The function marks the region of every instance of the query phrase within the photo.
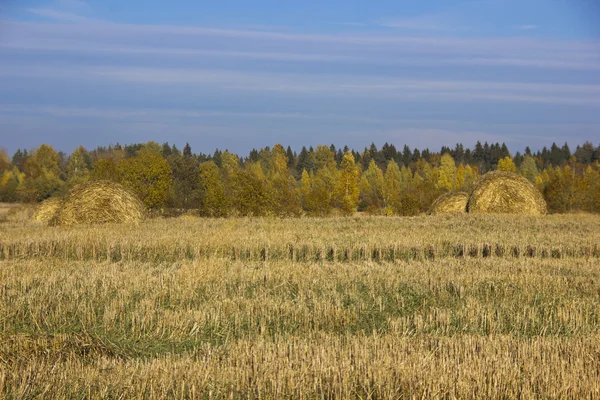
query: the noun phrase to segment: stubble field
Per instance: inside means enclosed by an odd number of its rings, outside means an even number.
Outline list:
[[[365,217],[318,219],[154,219],[138,226],[50,227],[12,220],[0,224],[0,397],[11,398],[384,398],[600,398],[600,215],[554,215],[542,217],[466,215],[404,218]]]

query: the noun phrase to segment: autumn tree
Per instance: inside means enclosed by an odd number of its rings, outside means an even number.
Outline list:
[[[296,187],[296,182],[290,170],[288,155],[281,144],[276,144],[273,148],[269,162],[268,169],[268,185],[269,191],[268,196],[270,212],[278,216],[295,215],[299,215],[301,206]]]
[[[384,207],[387,215],[391,215],[400,212],[401,205],[400,202],[401,191],[400,186],[401,175],[398,166],[394,160],[391,160],[388,165],[384,175],[383,190]]]
[[[84,182],[88,177],[90,172],[91,160],[88,153],[86,149],[81,146],[77,147],[69,157],[66,168],[67,172],[67,179],[70,184],[76,184]]]
[[[20,199],[24,201],[40,201],[45,199],[60,191],[65,183],[60,178],[59,154],[50,146],[43,144],[28,157],[25,163],[25,180],[19,184],[18,190]]]
[[[497,170],[501,171],[512,172],[516,172],[517,170],[512,158],[508,156],[505,157],[499,160]]]
[[[91,171],[89,176],[91,180],[110,180],[118,182],[120,181],[118,174],[117,162],[110,158],[106,158],[98,160],[94,163]]]
[[[0,148],[0,174],[1,174],[5,171],[10,170],[11,166],[11,162],[5,149],[4,148]]]
[[[355,164],[355,160],[351,152],[346,152],[343,157],[341,164],[341,170],[339,176],[338,192],[340,197],[340,210],[346,215],[350,215],[355,212],[358,204],[359,191],[358,186],[358,178],[359,172]]]
[[[334,206],[337,198],[336,193],[336,189],[339,183],[337,164],[335,160],[335,155],[328,146],[318,146],[315,152],[315,166],[318,170],[311,180],[311,188],[310,192],[305,200],[305,210],[308,214],[324,216],[329,214]]]
[[[228,203],[225,193],[225,189],[218,166],[212,161],[201,163],[199,169],[200,204],[199,211],[200,215],[210,217],[222,217],[227,215]]]
[[[531,155],[525,155],[522,163],[519,169],[519,173],[524,177],[530,181],[530,182],[535,183],[537,177],[539,172],[536,163],[534,159]]]
[[[567,212],[580,209],[585,197],[585,188],[583,178],[576,175],[569,165],[565,165],[561,167],[548,168],[548,180],[544,189],[544,196],[546,199],[548,207],[551,211],[558,212]]]
[[[22,183],[24,182],[25,178],[25,174],[23,173],[15,166],[10,170],[5,170],[0,177],[0,202],[15,202],[19,199],[17,190]]]
[[[251,163],[244,169],[239,169],[232,175],[232,194],[233,208],[237,215],[244,216],[262,216],[267,214],[269,204],[268,197],[268,185],[261,167],[259,163]]]
[[[368,168],[361,177],[359,188],[359,198],[364,209],[368,212],[372,214],[376,213],[383,208],[384,201],[383,194],[383,188],[384,180],[383,173],[374,160],[371,160]]]
[[[437,186],[445,191],[452,191],[456,186],[456,180],[457,170],[454,159],[452,157],[449,153],[446,153],[441,157],[440,164]]]
[[[591,166],[587,166],[583,179],[584,187],[585,192],[583,202],[583,209],[590,212],[600,212],[600,172],[596,169]]]
[[[117,166],[117,173],[122,184],[132,189],[148,207],[157,209],[164,207],[167,202],[172,183],[172,172],[170,167],[166,160],[161,156],[153,152],[147,151],[141,151],[137,156],[125,159],[119,162]]]

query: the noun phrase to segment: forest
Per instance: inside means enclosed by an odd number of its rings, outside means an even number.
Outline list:
[[[0,148],[0,202],[37,203],[54,196],[62,196],[75,185],[91,180],[110,180],[118,182],[135,192],[147,207],[162,215],[175,215],[190,212],[209,217],[244,216],[311,216],[350,215],[357,211],[375,215],[416,215],[426,212],[437,197],[448,192],[470,190],[478,177],[492,170],[514,171],[528,179],[543,193],[550,213],[587,212],[600,212],[600,147],[587,142],[571,150],[567,142],[561,147],[555,143],[536,152],[526,149],[513,155],[505,144],[492,144],[477,142],[472,150],[458,143],[455,148],[443,147],[437,152],[409,148],[406,144],[400,152],[393,144],[385,143],[379,150],[374,143],[360,152],[350,148],[321,145],[296,152],[279,144],[252,151],[245,157],[217,149],[213,154],[194,153],[188,143],[181,149],[168,143],[160,144],[152,142],[124,145],[119,144],[88,150],[81,146],[68,155],[44,144],[33,150],[18,149],[11,157]]]

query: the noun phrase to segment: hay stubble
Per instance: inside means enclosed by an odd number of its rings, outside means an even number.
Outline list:
[[[308,219],[155,220],[131,227],[113,224],[62,228],[10,225],[0,233],[0,248],[13,248],[18,256],[0,260],[0,397],[29,398],[374,398],[596,398],[600,393],[600,276],[597,257],[575,254],[565,257],[513,257],[509,252],[475,257],[440,256],[440,245],[458,235],[464,243],[490,242],[508,246],[523,244],[541,249],[566,248],[577,241],[599,242],[598,216],[488,217],[464,215],[414,218]],[[343,249],[386,248],[393,245],[432,247],[436,258],[343,260]],[[103,243],[119,248],[124,257],[118,261],[83,257]],[[322,258],[289,259],[290,242],[298,248],[321,249]],[[69,253],[35,253],[41,243],[68,244]],[[167,260],[146,260],[170,248],[183,249]],[[246,259],[230,257],[234,246],[257,255]],[[205,255],[192,259],[185,253],[187,248]],[[335,256],[329,261],[327,249],[334,249]],[[263,261],[260,249],[267,249]]]

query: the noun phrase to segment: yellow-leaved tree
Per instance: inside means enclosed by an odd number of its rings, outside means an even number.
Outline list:
[[[398,213],[401,211],[401,189],[400,185],[401,181],[401,174],[397,164],[394,160],[390,160],[384,175],[383,190],[384,207],[386,215],[390,215]]]
[[[367,169],[363,174],[361,178],[359,188],[360,196],[359,196],[362,206],[369,213],[374,214],[383,208],[383,186],[384,180],[383,173],[374,160],[371,160]]]
[[[167,161],[161,156],[153,152],[141,150],[137,156],[121,160],[117,165],[117,174],[122,184],[135,192],[147,207],[157,209],[164,207],[167,202],[172,183],[172,171]]]
[[[437,186],[445,191],[450,191],[454,190],[456,186],[457,174],[457,170],[454,159],[452,157],[449,153],[445,153],[441,158],[440,163],[439,173],[438,177]]]
[[[202,163],[199,167],[200,195],[200,206],[199,211],[200,215],[210,217],[222,217],[227,215],[228,205],[227,199],[225,193],[225,188],[218,166],[212,161]]]
[[[25,177],[18,187],[19,198],[23,201],[40,201],[45,199],[60,191],[63,187],[64,183],[60,178],[59,155],[50,145],[42,144],[38,149],[33,152],[31,156],[27,158],[25,165]]]
[[[84,182],[89,178],[90,170],[90,166],[91,162],[88,153],[83,146],[80,146],[73,151],[68,160],[67,167],[67,173],[68,183],[72,185],[77,184]]]
[[[296,182],[288,166],[288,157],[285,150],[281,144],[276,144],[273,148],[271,156],[269,160],[268,173],[267,175],[269,191],[268,195],[269,201],[269,211],[273,214],[279,216],[295,216],[299,215],[301,211],[301,207],[296,186]]]
[[[511,157],[507,156],[499,160],[497,170],[502,171],[512,172],[516,172],[517,170],[515,165]]]
[[[341,169],[339,176],[338,193],[340,197],[340,210],[346,215],[351,215],[356,211],[358,204],[359,191],[358,186],[358,177],[359,173],[353,156],[351,152],[346,152],[342,158]]]

